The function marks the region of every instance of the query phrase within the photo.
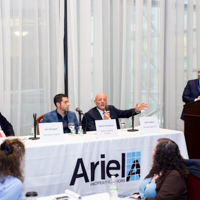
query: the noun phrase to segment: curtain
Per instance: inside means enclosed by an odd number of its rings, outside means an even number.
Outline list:
[[[184,122],[179,118],[183,108],[182,95],[185,86],[188,80],[197,78],[198,65],[197,64],[199,58],[197,49],[200,47],[197,43],[199,39],[196,33],[200,27],[198,23],[197,13],[199,13],[199,1],[191,0],[171,0],[166,2],[166,27],[165,46],[166,50],[165,55],[165,70],[164,95],[164,127],[171,129],[183,130]]]
[[[16,135],[25,135],[29,134],[33,125],[33,113],[37,113],[37,117],[56,108],[53,104],[53,98],[55,94],[64,92],[64,67],[63,48],[64,26],[64,0],[50,1],[52,0],[44,0],[40,1],[36,0],[2,0],[0,3],[0,72],[0,111],[12,124]]]
[[[71,105],[70,109],[73,110],[78,106],[85,112],[95,106],[93,102],[97,93],[104,92],[108,98],[108,103],[115,106],[120,109],[127,109],[135,107],[136,103],[140,103],[144,102],[148,104],[148,111],[142,112],[140,116],[157,116],[159,122],[159,126],[165,128],[183,130],[183,121],[179,120],[183,108],[182,95],[187,80],[192,79],[197,77],[197,63],[199,63],[199,39],[196,32],[199,32],[199,17],[200,2],[192,0],[128,0],[68,0],[68,9],[67,13],[68,17],[69,65],[69,98]],[[126,121],[126,127],[130,127],[131,118]],[[136,125],[139,125],[139,117],[135,117]]]

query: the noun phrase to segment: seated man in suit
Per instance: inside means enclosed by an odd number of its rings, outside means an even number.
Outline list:
[[[11,123],[9,123],[5,117],[0,113],[0,131],[4,131],[2,132],[7,136],[14,136],[15,134],[12,126]]]
[[[120,110],[111,105],[110,104],[107,112],[105,109],[105,108],[107,104],[107,97],[104,93],[101,93],[97,94],[95,99],[94,102],[96,105],[97,106],[88,111],[85,115],[87,118],[87,124],[84,116],[82,123],[83,123],[83,128],[85,131],[85,126],[87,126],[87,131],[96,131],[95,120],[101,120],[116,119],[117,129],[120,129],[118,118],[128,118],[132,116],[132,114],[137,115],[135,114],[139,114],[141,110],[147,110],[144,108],[147,108],[147,104],[142,103],[141,105],[136,104],[136,107],[132,109],[126,110]]]
[[[63,124],[63,129],[64,133],[70,133],[70,129],[68,127],[68,123],[73,122],[74,122],[76,130],[77,131],[78,131],[79,125],[76,115],[74,112],[68,111],[69,107],[69,104],[67,96],[64,94],[57,94],[54,98],[54,103],[56,107],[56,110],[50,112],[44,115],[42,123],[58,122],[62,122]]]
[[[183,93],[182,98],[183,102],[188,103],[195,101],[200,100],[200,67],[198,70],[198,79],[190,80],[188,81]],[[182,111],[181,119],[184,120],[183,112]]]

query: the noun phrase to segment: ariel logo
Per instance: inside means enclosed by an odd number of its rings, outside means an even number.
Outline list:
[[[131,181],[140,180],[140,168],[141,156],[141,152],[129,152],[131,153],[127,153],[126,166],[126,181]]]

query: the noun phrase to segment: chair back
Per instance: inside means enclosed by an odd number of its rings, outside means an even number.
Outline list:
[[[200,195],[199,191],[200,187],[200,180],[192,174],[190,172],[187,176],[186,180],[187,192],[187,200],[200,200]]]
[[[39,123],[41,123],[43,119],[44,114],[42,115],[41,115],[37,118],[36,122],[37,126],[37,135],[40,135],[39,130]]]
[[[200,195],[199,191],[200,187],[200,159],[184,159],[184,163],[186,168],[189,173],[187,176],[186,180],[187,190],[187,200],[200,200]]]

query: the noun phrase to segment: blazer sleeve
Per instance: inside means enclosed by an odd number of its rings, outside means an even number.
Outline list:
[[[183,102],[188,103],[195,101],[195,98],[193,97],[191,97],[191,92],[192,88],[190,82],[188,81],[183,93],[182,98]]]
[[[2,115],[0,113],[0,121],[2,122],[0,122],[2,129],[4,132],[6,136],[14,136],[15,134],[12,126],[10,122],[8,122],[6,118]]]
[[[132,116],[132,113],[135,115],[139,114],[141,112],[136,113],[135,110],[135,108],[127,110],[120,110],[114,107],[115,108],[115,112],[117,113],[118,118],[128,118]]]
[[[172,172],[168,174],[160,188],[160,189],[157,193],[157,195],[153,198],[148,198],[148,200],[175,200],[179,199],[180,195],[185,191],[186,193],[186,187],[184,178],[182,178],[178,171],[172,171]]]
[[[43,117],[42,123],[47,123],[51,121],[49,120],[47,115],[45,114]]]

